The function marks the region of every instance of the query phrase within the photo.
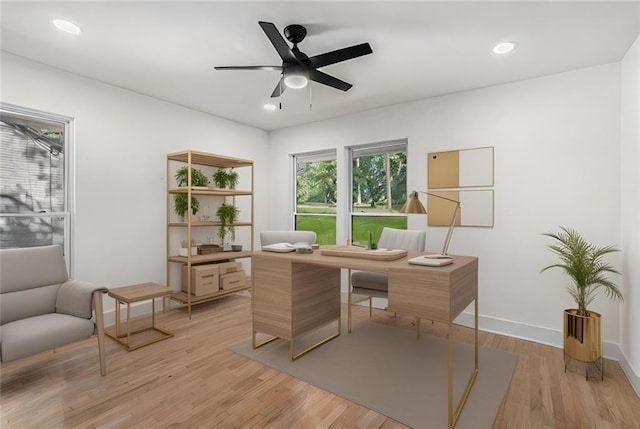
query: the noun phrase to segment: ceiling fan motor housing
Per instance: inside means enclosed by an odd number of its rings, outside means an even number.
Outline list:
[[[301,42],[306,37],[307,31],[305,27],[301,25],[296,24],[292,24],[285,27],[283,32],[285,36],[289,41],[295,45]]]

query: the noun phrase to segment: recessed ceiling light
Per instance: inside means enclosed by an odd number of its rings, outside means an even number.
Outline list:
[[[500,43],[499,43],[493,47],[493,52],[497,54],[505,54],[510,52],[516,48],[518,43],[514,42],[502,42]]]
[[[69,21],[62,19],[54,19],[53,22],[54,26],[60,30],[71,34],[76,35],[80,34],[81,30],[80,27],[73,23]]]
[[[276,109],[276,105],[274,104],[268,103],[263,106],[265,110],[271,111],[275,111]]]

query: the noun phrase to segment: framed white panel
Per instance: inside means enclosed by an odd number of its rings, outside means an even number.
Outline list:
[[[486,187],[493,186],[493,147],[463,150],[459,151],[459,187]]]
[[[461,208],[461,213],[460,226],[493,227],[493,190],[461,190],[459,193]]]
[[[494,147],[477,148],[460,150],[429,153],[427,158],[428,184],[428,189],[464,188],[475,187],[489,187],[493,186],[493,159]]]

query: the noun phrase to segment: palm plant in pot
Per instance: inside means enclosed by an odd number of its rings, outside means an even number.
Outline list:
[[[217,208],[216,215],[220,222],[220,226],[218,231],[218,235],[221,239],[223,248],[228,246],[225,245],[225,239],[229,234],[232,240],[235,240],[235,229],[234,224],[238,219],[240,211],[237,207],[232,204],[223,203]]]
[[[594,362],[602,358],[601,314],[587,309],[602,288],[606,295],[613,300],[623,301],[622,295],[617,285],[607,278],[607,273],[620,274],[612,265],[603,260],[606,255],[620,251],[613,246],[596,246],[587,242],[577,231],[566,227],[560,227],[561,232],[546,233],[542,234],[552,238],[556,241],[547,247],[560,258],[560,262],[544,267],[541,272],[554,268],[561,268],[571,279],[571,283],[568,287],[568,291],[574,300],[578,308],[565,310],[563,319],[564,331],[564,337],[565,371],[567,357],[585,362]],[[599,369],[602,377],[602,361]]]

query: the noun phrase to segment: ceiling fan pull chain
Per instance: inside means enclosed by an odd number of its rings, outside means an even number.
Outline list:
[[[312,86],[313,85],[309,84],[309,111],[312,111]]]

